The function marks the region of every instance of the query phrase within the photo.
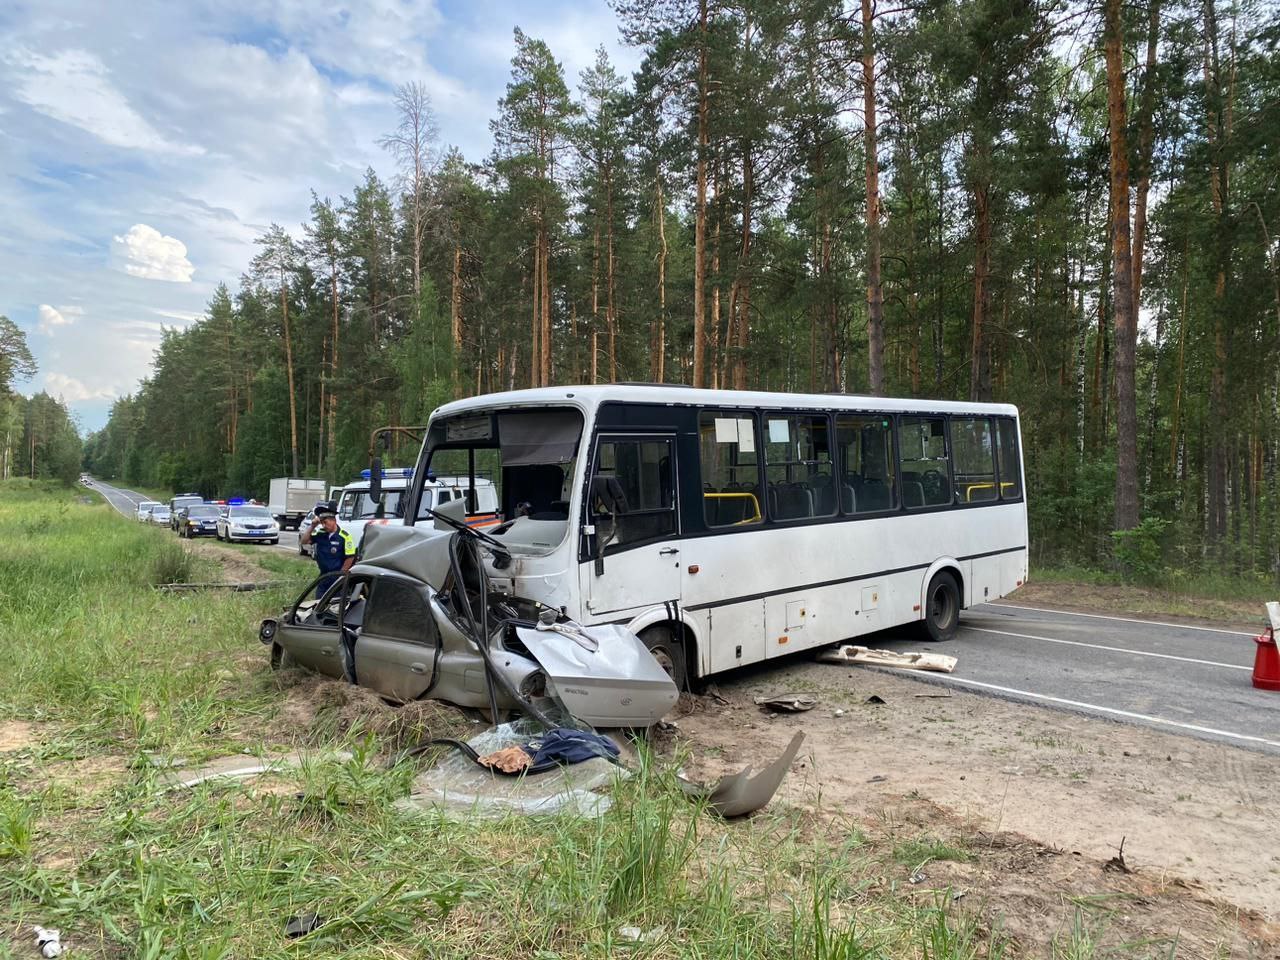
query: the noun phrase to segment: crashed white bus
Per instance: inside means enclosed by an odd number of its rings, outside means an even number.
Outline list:
[[[434,412],[420,456],[407,516],[418,517],[423,478],[433,474],[493,479],[502,521],[487,531],[510,555],[487,555],[490,589],[550,606],[584,625],[620,624],[641,637],[677,683],[895,626],[915,624],[935,640],[953,635],[961,608],[1009,594],[1027,580],[1027,521],[1017,408],[1007,405],[845,396],[702,390],[664,385],[596,385],[521,390],[452,402]]]

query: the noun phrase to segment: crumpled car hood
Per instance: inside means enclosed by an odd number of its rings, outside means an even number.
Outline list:
[[[520,627],[516,635],[545,672],[549,685],[572,715],[597,727],[645,727],[657,722],[675,706],[679,693],[675,684],[636,635],[617,625],[577,628],[591,643],[584,644],[563,633]]]

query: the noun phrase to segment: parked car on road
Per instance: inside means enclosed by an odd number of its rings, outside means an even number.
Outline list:
[[[216,520],[216,533],[217,539],[229,542],[242,541],[250,542],[263,541],[274,544],[279,542],[280,527],[267,507],[250,505],[230,505]]]
[[[179,510],[178,519],[178,535],[189,539],[199,536],[216,534],[216,526],[219,513],[217,506],[212,504],[202,503],[185,506]]]
[[[137,504],[136,511],[136,519],[140,522],[149,522],[152,509],[163,505],[156,501],[143,501]]]
[[[158,525],[167,526],[171,526],[171,512],[168,506],[162,503],[153,506],[148,516],[150,522]]]
[[[173,530],[178,531],[178,513],[185,506],[204,503],[203,497],[195,493],[178,494],[171,498],[168,505],[170,514],[169,524]]]

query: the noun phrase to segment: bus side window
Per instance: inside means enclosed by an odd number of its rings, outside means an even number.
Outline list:
[[[996,448],[999,470],[1001,500],[1016,500],[1021,498],[1021,474],[1016,422],[1008,418],[997,418]]]
[[[903,417],[900,422],[900,453],[903,503],[908,508],[943,506],[952,503],[950,468],[946,439],[946,423],[943,417]]]
[[[623,546],[650,542],[674,535],[677,529],[673,469],[673,441],[669,439],[609,439],[600,440],[591,487],[591,511],[594,522],[601,530],[605,554]]]
[[[699,414],[699,446],[704,519],[708,528],[760,524],[763,518],[759,459],[757,451],[755,414],[749,412],[737,411],[705,411]]]
[[[993,440],[990,419],[975,417],[951,417],[952,447],[956,502],[962,504],[992,501],[997,499]]]
[[[836,415],[836,436],[840,473],[839,483],[841,511],[846,514],[859,514],[896,509],[895,470],[892,436],[892,419],[883,415]]]

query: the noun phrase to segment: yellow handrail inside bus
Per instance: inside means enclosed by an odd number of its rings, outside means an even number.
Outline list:
[[[973,502],[972,495],[975,490],[994,489],[995,485],[992,481],[967,485],[965,489],[965,502]],[[1016,482],[1012,481],[1002,481],[1000,485],[1002,495],[1008,489],[1016,486]]]
[[[757,497],[753,494],[745,492],[735,493],[703,493],[704,499],[736,499],[749,498],[752,506],[753,515],[729,525],[738,525],[759,522],[762,518],[762,514]]]

